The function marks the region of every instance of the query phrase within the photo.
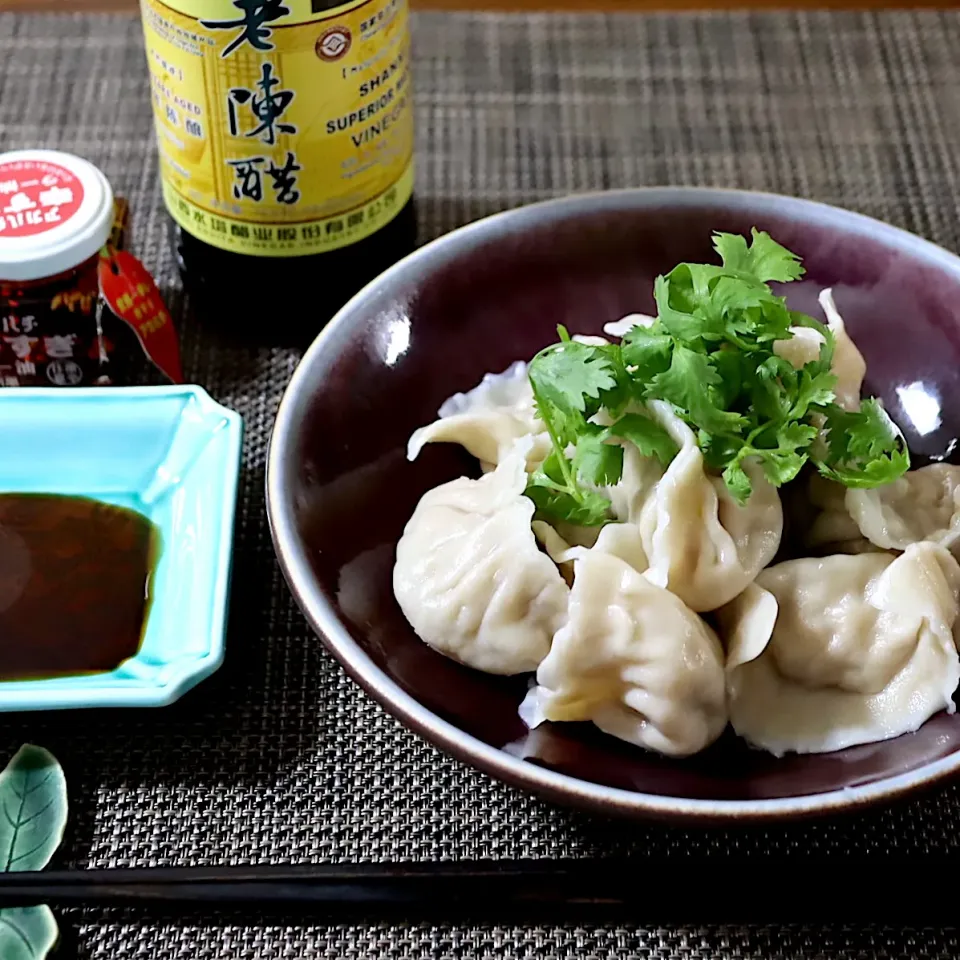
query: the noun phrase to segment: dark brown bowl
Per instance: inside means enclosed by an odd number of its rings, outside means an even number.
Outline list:
[[[818,290],[833,285],[837,304],[868,363],[867,391],[882,396],[919,456],[943,457],[960,434],[960,259],[910,234],[860,215],[798,199],[733,191],[657,188],[571,197],[503,213],[449,234],[399,263],[355,297],[319,336],[293,377],[279,412],[269,457],[268,505],[275,546],[288,582],[311,624],[352,677],[399,719],[445,750],[489,773],[562,802],[612,813],[690,820],[778,819],[850,809],[899,795],[946,777],[960,767],[960,715],[938,715],[914,735],[825,755],[777,758],[749,750],[731,735],[695,758],[679,761],[661,758],[600,734],[588,725],[546,725],[530,734],[516,714],[528,679],[493,677],[459,666],[418,641],[391,594],[391,575],[396,542],[423,492],[477,467],[453,445],[430,445],[412,465],[405,460],[405,445],[413,429],[434,419],[441,401],[553,341],[558,322],[577,333],[593,333],[627,313],[652,311],[652,279],[680,261],[711,260],[711,232],[763,229],[804,258],[808,278],[789,287],[791,306],[813,312]],[[921,396],[921,417],[910,400]]]

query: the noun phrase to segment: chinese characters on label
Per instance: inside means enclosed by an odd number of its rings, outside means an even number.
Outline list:
[[[261,171],[260,167],[267,162],[267,158],[259,157],[227,161],[234,168],[237,181],[232,190],[236,199],[247,199],[260,203],[263,198],[263,172],[271,178],[276,202],[289,205],[295,204],[300,199],[300,192],[296,188],[296,173],[302,169],[296,162],[294,154],[288,151],[285,164],[279,168],[272,159],[265,171]]]
[[[205,28],[219,30],[232,30],[240,27],[240,31],[221,54],[221,58],[226,58],[244,43],[248,43],[258,51],[269,51],[275,49],[271,41],[272,29],[266,25],[289,15],[290,11],[280,0],[233,0],[233,4],[243,14],[241,18],[227,21],[200,21]]]
[[[94,256],[71,271],[27,282],[0,281],[0,387],[104,385],[128,383],[142,353],[134,331],[107,309],[101,299],[98,278],[99,257]],[[51,164],[42,163],[43,170],[30,169],[25,161],[16,161],[17,170],[7,169],[14,164],[0,165],[0,180],[5,184],[16,178],[16,186],[0,194],[0,206],[9,206],[9,198],[25,191],[41,210],[41,198],[46,194],[48,208],[60,204],[61,213],[82,200],[84,190],[80,180],[64,169],[62,178]],[[111,242],[122,247],[128,208],[125,200],[115,200]]]
[[[413,192],[413,136],[412,107],[407,87],[409,41],[406,0],[315,0],[296,3],[286,0],[220,0],[216,5],[205,0],[142,0],[155,112],[160,134],[161,169],[165,204],[184,232],[221,250],[285,257],[342,248],[375,234],[402,208]],[[394,188],[396,202],[385,201],[385,194]]]
[[[0,166],[0,237],[24,237],[38,234],[58,226],[77,212],[83,197],[82,187],[77,179],[67,170],[57,165],[37,162],[14,161]]]
[[[276,146],[278,134],[297,134],[297,126],[281,119],[295,97],[295,92],[282,89],[281,80],[275,75],[273,63],[262,63],[261,77],[254,90],[243,87],[232,88],[228,95],[228,122],[231,137],[257,138],[267,146]],[[234,199],[261,203],[264,197],[263,174],[270,176],[274,202],[286,205],[296,204],[301,195],[297,187],[297,173],[302,170],[295,153],[288,150],[282,167],[274,159],[262,156],[226,160],[227,164],[233,168],[235,180],[233,191]],[[251,129],[244,131],[239,107],[248,106],[253,116]]]
[[[228,115],[231,135],[235,137],[240,136],[240,125],[237,114],[236,106],[248,103],[255,119],[260,121],[260,125],[244,134],[247,138],[259,137],[265,144],[272,146],[276,144],[277,133],[295,134],[298,132],[295,124],[278,122],[295,97],[295,92],[287,90],[273,90],[281,85],[281,81],[273,75],[274,66],[269,62],[262,64],[262,75],[257,87],[261,95],[257,96],[254,91],[244,88],[231,88],[228,98]]]

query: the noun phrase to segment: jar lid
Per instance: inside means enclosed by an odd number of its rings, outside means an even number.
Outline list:
[[[109,239],[114,219],[113,192],[105,176],[89,162],[73,155],[51,150],[24,150],[0,154],[0,281],[32,281],[52,276],[73,269],[96,254]]]

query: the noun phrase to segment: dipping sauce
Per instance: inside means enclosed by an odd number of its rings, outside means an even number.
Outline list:
[[[108,672],[139,651],[150,605],[153,572],[160,548],[159,532],[149,520],[133,510],[82,497],[41,494],[0,494],[0,680],[20,680]]]

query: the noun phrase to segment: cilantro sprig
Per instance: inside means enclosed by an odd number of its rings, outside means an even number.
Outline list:
[[[609,519],[610,502],[598,488],[615,485],[621,479],[624,452],[621,439],[634,443],[645,456],[655,456],[667,464],[678,450],[670,435],[655,421],[635,413],[622,414],[634,396],[633,379],[625,367],[618,344],[594,345],[571,340],[565,327],[558,326],[560,342],[541,351],[530,364],[529,375],[538,414],[545,425],[554,449],[543,464],[530,478],[526,492],[541,514],[588,526],[600,525]],[[607,427],[591,421],[603,407],[614,421]]]
[[[768,284],[798,280],[805,273],[798,257],[764,233],[753,229],[750,243],[742,236],[717,232],[713,240],[721,265],[682,263],[655,281],[656,320],[649,326],[634,326],[618,344],[585,344],[571,339],[563,327],[557,328],[561,341],[542,350],[530,364],[529,375],[538,412],[552,441],[552,453],[529,480],[527,492],[543,516],[586,525],[600,525],[610,519],[610,502],[601,491],[621,479],[626,442],[667,465],[678,448],[664,428],[642,413],[648,400],[666,400],[693,431],[709,468],[721,475],[733,498],[745,504],[753,488],[743,462],[753,458],[776,487],[792,481],[809,460],[827,477],[851,487],[875,487],[892,481],[909,469],[909,455],[901,434],[875,399],[864,400],[859,411],[846,411],[835,402],[836,378],[831,369],[835,344],[833,332],[817,319],[791,310]],[[774,343],[791,339],[795,327],[812,327],[821,337],[819,355],[799,369],[775,352]]]

